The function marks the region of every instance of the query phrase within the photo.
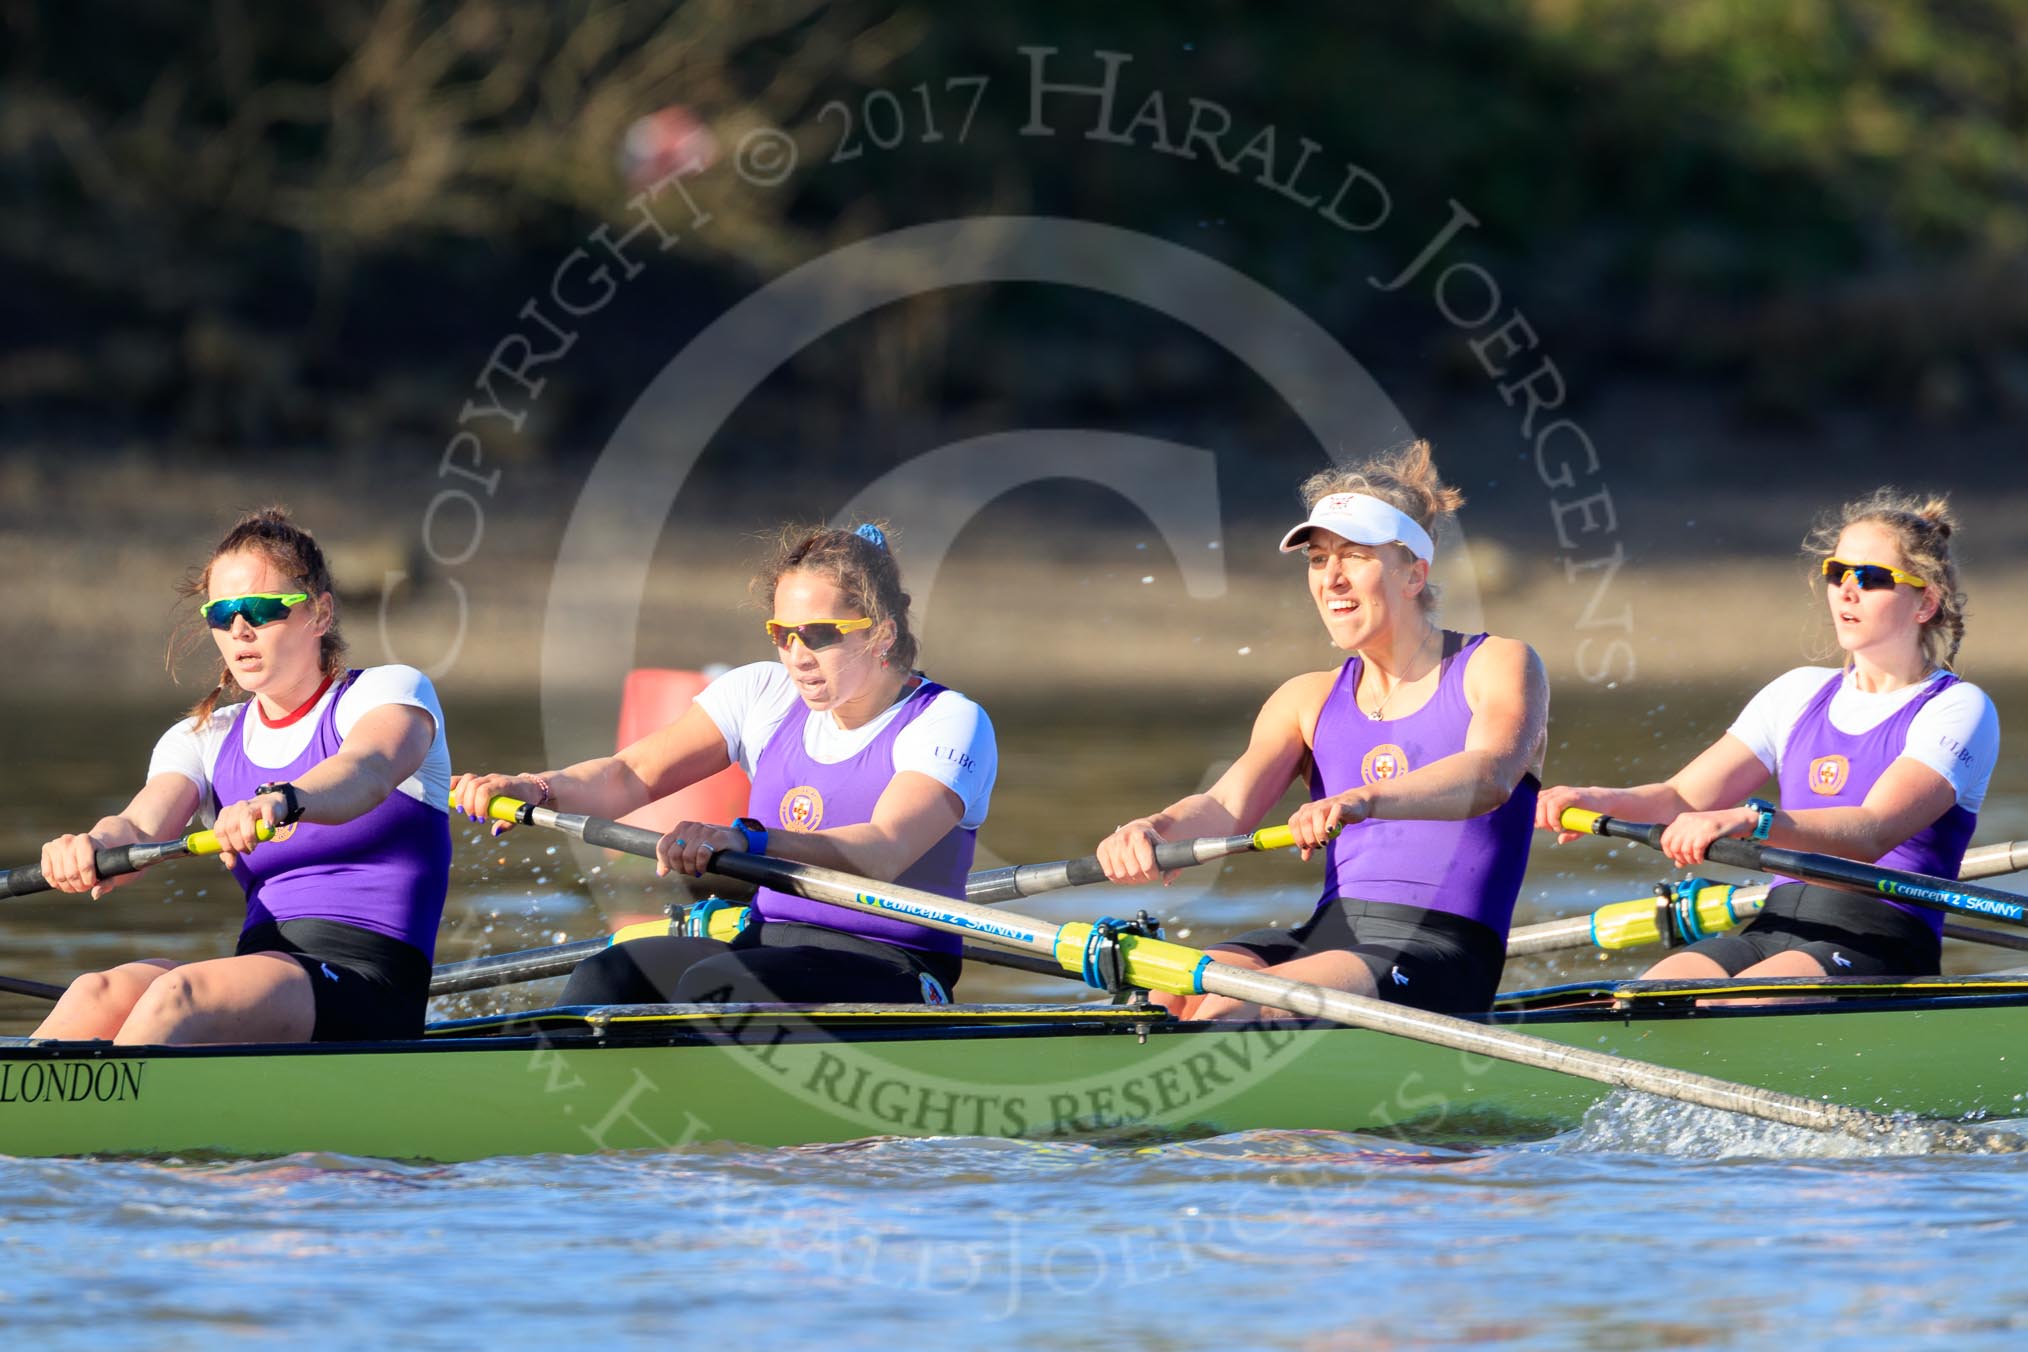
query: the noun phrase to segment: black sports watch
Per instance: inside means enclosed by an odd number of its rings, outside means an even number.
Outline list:
[[[259,785],[255,794],[279,793],[284,797],[285,807],[279,825],[292,825],[300,820],[304,811],[295,786],[289,782],[276,782]]]

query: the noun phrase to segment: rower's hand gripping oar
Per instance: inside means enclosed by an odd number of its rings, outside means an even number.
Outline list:
[[[1763,845],[1724,837],[1706,847],[1706,859],[1733,867],[1790,876],[1840,890],[2028,927],[2028,897],[1964,882],[1865,864],[1834,856]],[[1584,809],[1567,808],[1559,821],[1564,830],[1638,841],[1660,851],[1665,825],[1629,822]]]
[[[996,946],[1045,956],[1097,985],[1108,972],[1136,987],[1179,994],[1219,994],[1243,1001],[1627,1088],[1815,1130],[1840,1131],[1878,1139],[1916,1130],[1927,1145],[1939,1149],[2013,1151],[2028,1149],[2028,1140],[2007,1134],[1975,1132],[1949,1123],[1895,1118],[1562,1044],[1461,1018],[1439,1015],[1219,963],[1202,950],[1119,930],[1114,922],[1054,924],[910,888],[884,884],[793,861],[723,851],[712,856],[711,870],[819,901],[989,941]],[[492,818],[562,830],[592,843],[650,856],[660,835],[651,831],[496,797],[487,810]]]
[[[966,900],[987,904],[1108,881],[1096,854],[1077,859],[997,868],[971,873],[966,884]],[[1293,831],[1286,825],[1264,827],[1251,833],[1158,842],[1153,849],[1157,870],[1166,873],[1242,853],[1288,849],[1295,845]]]
[[[178,839],[105,848],[95,852],[94,866],[97,877],[101,880],[136,872],[164,860],[194,855],[216,855],[224,849],[212,829],[193,831]],[[18,867],[0,874],[0,897],[13,897],[54,890],[44,876],[40,864]],[[258,839],[265,842],[274,838],[274,830],[262,821],[256,827]]]

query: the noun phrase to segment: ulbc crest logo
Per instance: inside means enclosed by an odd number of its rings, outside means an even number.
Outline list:
[[[1845,786],[1849,771],[1849,762],[1845,756],[1833,754],[1816,758],[1811,762],[1809,770],[1809,783],[1812,791],[1820,795],[1835,795]]]
[[[820,793],[812,786],[798,786],[788,791],[781,801],[778,814],[781,825],[785,828],[804,831],[814,831],[821,825],[824,804]]]
[[[1411,768],[1406,752],[1399,746],[1392,744],[1381,744],[1371,749],[1363,758],[1361,764],[1361,779],[1368,784],[1397,778],[1407,773]]]

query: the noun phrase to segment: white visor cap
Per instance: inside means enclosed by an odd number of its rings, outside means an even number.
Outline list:
[[[1428,532],[1408,515],[1374,496],[1355,493],[1334,493],[1321,498],[1312,506],[1308,519],[1285,533],[1280,545],[1281,552],[1293,552],[1303,548],[1310,530],[1318,528],[1330,531],[1350,541],[1366,545],[1400,543],[1425,563],[1433,560],[1434,544]]]

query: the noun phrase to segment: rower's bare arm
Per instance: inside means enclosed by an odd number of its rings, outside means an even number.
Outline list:
[[[729,767],[731,760],[725,736],[701,705],[693,703],[679,718],[645,736],[608,759],[618,764],[605,770],[603,792],[625,794],[630,801],[618,812],[610,813],[594,808],[571,810],[616,816],[691,786]],[[576,767],[564,774],[574,784]]]
[[[1462,750],[1393,780],[1371,786],[1372,816],[1393,819],[1454,820],[1479,816],[1503,805],[1526,774],[1541,771],[1549,711],[1549,685],[1544,664],[1528,644],[1512,639],[1488,636],[1473,655],[1465,672],[1464,692],[1472,714]]]
[[[298,778],[296,782],[305,820],[334,825],[352,820],[375,808],[422,767],[437,733],[430,713],[412,705],[387,704],[370,709],[358,719],[336,753]]]
[[[1336,672],[1308,673],[1285,682],[1264,705],[1254,725],[1247,749],[1205,793],[1181,800],[1159,815],[1173,825],[1163,833],[1165,840],[1254,830],[1280,799],[1306,763],[1315,722],[1336,677]],[[1186,815],[1184,809],[1200,800],[1209,800]]]
[[[1164,874],[1155,867],[1154,845],[1161,841],[1230,834],[1256,828],[1293,781],[1308,757],[1310,734],[1337,673],[1310,673],[1288,681],[1271,696],[1257,717],[1247,749],[1208,790],[1182,798],[1156,814],[1126,822],[1098,843],[1096,855],[1109,880],[1121,883],[1168,882],[1176,873]]]
[[[693,703],[681,716],[613,755],[593,758],[556,770],[515,774],[459,775],[451,788],[457,809],[477,820],[484,820],[487,804],[495,797],[504,796],[573,813],[616,819],[727,768],[731,762],[724,736],[703,709]],[[542,785],[546,782],[549,796],[545,805]],[[507,828],[505,823],[495,823],[495,833]]]
[[[304,821],[341,825],[371,811],[420,769],[437,732],[431,714],[412,705],[384,704],[363,713],[346,736],[338,751],[292,780]],[[213,829],[223,847],[221,859],[230,868],[239,853],[256,848],[258,824],[280,827],[288,803],[284,793],[273,792],[222,807]]]
[[[1727,732],[1667,781],[1631,787],[1559,786],[1545,789],[1538,800],[1537,827],[1557,831],[1559,844],[1577,839],[1580,833],[1561,831],[1559,824],[1563,810],[1574,807],[1632,821],[1670,823],[1684,814],[1735,806],[1767,780],[1770,771],[1743,741]]]
[[[1784,809],[1776,814],[1770,836],[1771,844],[1869,862],[1874,862],[1942,817],[1956,803],[1956,792],[1950,782],[1932,768],[1910,757],[1897,758],[1875,783],[1862,804],[1856,807]]]
[[[63,835],[43,844],[40,861],[45,878],[56,891],[90,893],[96,898],[140,875],[124,874],[102,882],[96,874],[95,855],[101,849],[179,836],[186,830],[200,803],[199,787],[182,774],[167,771],[151,778],[120,813],[101,818],[88,832]]]

